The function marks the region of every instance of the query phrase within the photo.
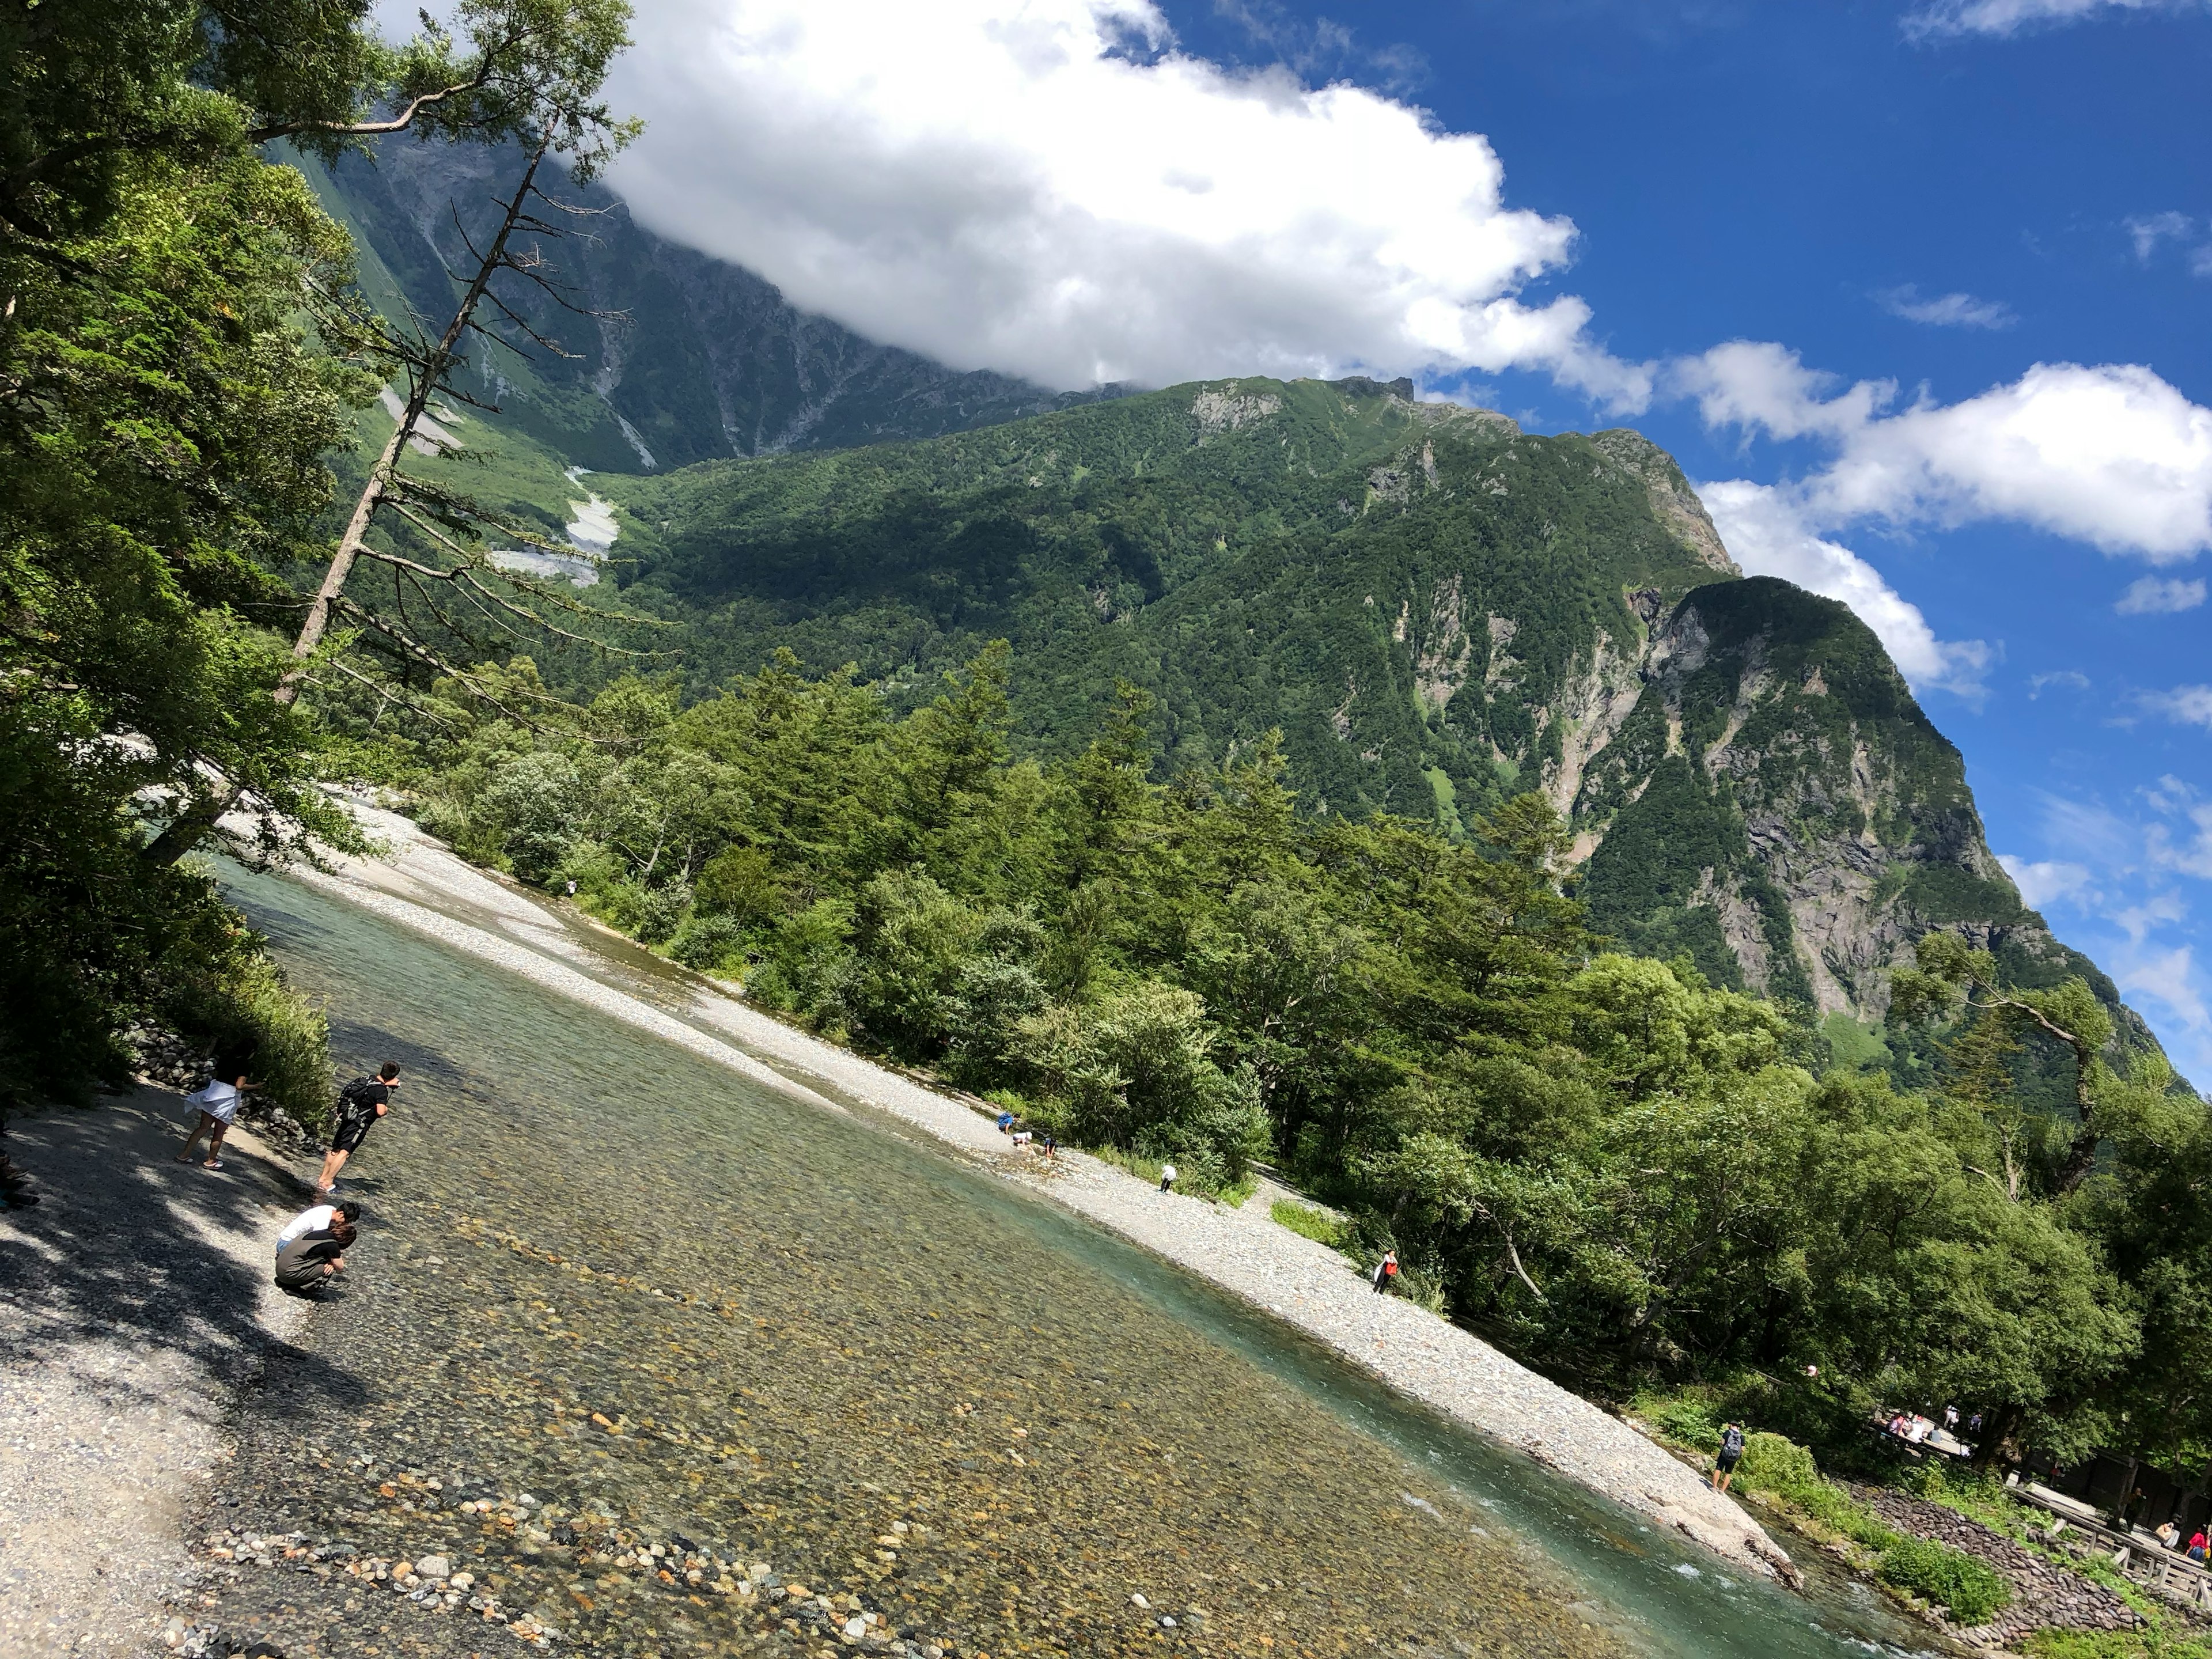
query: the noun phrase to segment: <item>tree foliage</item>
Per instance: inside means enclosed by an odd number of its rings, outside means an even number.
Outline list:
[[[596,911],[831,1035],[1012,1103],[1062,1135],[1175,1162],[1201,1191],[1231,1186],[1253,1159],[1270,1156],[1440,1290],[1455,1315],[1570,1380],[1623,1394],[1649,1382],[1765,1375],[1817,1432],[1847,1435],[1876,1402],[1961,1402],[2014,1437],[2074,1452],[2125,1431],[2172,1446],[2201,1431],[2197,1389],[2161,1364],[2162,1392],[2136,1381],[2150,1320],[2197,1357],[2191,1278],[2158,1261],[2171,1231],[2148,1206],[2174,1203],[2212,1148],[2203,1104],[2154,1065],[2091,1055],[2093,1113],[2106,1161],[2069,1186],[2075,1125],[2035,1128],[1980,1020],[2018,1003],[2087,1042],[2098,1000],[2080,981],[2022,990],[1942,934],[1898,979],[1899,1019],[1933,1018],[1951,1064],[1928,1092],[1826,1064],[1826,1045],[1783,1004],[1711,982],[1692,963],[1610,952],[1561,884],[1565,835],[1540,797],[1516,797],[1452,839],[1425,822],[1304,814],[1272,736],[1212,766],[1170,771],[1157,751],[1151,696],[1126,684],[1087,747],[1051,763],[1009,753],[1014,662],[994,644],[906,715],[848,672],[810,678],[788,653],[687,708],[669,680],[618,682],[568,735],[525,730],[456,696],[416,736],[410,775],[426,823],[482,859],[577,892]]]

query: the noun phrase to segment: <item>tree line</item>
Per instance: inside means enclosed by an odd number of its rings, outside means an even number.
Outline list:
[[[672,681],[624,678],[565,723],[515,722],[463,696],[438,698],[386,752],[428,826],[476,860],[560,891],[684,963],[740,981],[750,997],[841,1040],[983,1093],[1069,1139],[1174,1161],[1201,1190],[1231,1192],[1261,1158],[1356,1217],[1364,1248],[1395,1247],[1432,1301],[1548,1371],[1617,1398],[1657,1382],[1748,1379],[1768,1391],[1767,1417],[1817,1441],[1849,1438],[1879,1402],[1956,1401],[1987,1417],[1990,1449],[2008,1439],[2076,1453],[2100,1443],[2189,1460],[2207,1425],[2197,1360],[2212,1129],[2204,1104],[2154,1058],[2114,1059],[2109,1017],[2080,980],[2041,991],[2006,987],[1988,957],[1939,932],[1897,975],[1893,1019],[1932,1040],[1941,1084],[1921,1091],[1834,1060],[1815,1030],[1675,962],[1624,955],[1592,931],[1564,863],[1567,836],[1540,797],[1520,797],[1451,840],[1426,822],[1302,814],[1272,738],[1212,769],[1161,775],[1146,693],[1130,687],[1088,748],[1063,763],[1016,757],[1009,747],[1011,653],[996,644],[904,717],[848,672],[810,677],[789,653],[687,707]],[[2075,1110],[2063,1117],[2021,1103],[2026,1062],[2071,1067]],[[483,670],[513,707],[537,703],[536,669],[524,658]]]
[[[377,659],[444,665],[425,627],[360,602],[356,564],[414,587],[417,613],[458,592],[476,612],[543,628],[558,620],[558,599],[491,574],[478,550],[490,518],[455,494],[411,486],[400,463],[426,400],[498,335],[558,349],[511,314],[518,289],[546,283],[547,199],[525,173],[506,205],[509,228],[458,281],[452,320],[379,318],[354,289],[351,243],[282,155],[284,144],[327,157],[380,136],[506,145],[586,174],[635,130],[605,109],[599,86],[628,36],[624,0],[466,0],[400,44],[377,32],[369,0],[88,0],[10,8],[0,26],[0,1111],[127,1078],[136,1024],[167,1025],[203,1043],[256,1038],[295,1111],[324,1109],[320,1024],[289,994],[193,854],[217,850],[260,860],[358,839],[318,787],[351,768],[345,742],[299,695],[334,680],[380,687]],[[356,443],[356,411],[391,385],[404,412],[332,548],[333,463]],[[362,544],[380,513],[442,550],[434,566]]]

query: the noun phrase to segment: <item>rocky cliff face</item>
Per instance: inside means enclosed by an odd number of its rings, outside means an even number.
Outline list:
[[[1638,596],[1651,623],[1636,653],[1639,690],[1614,737],[1587,764],[1571,805],[1593,913],[1642,948],[1664,955],[1684,950],[1715,976],[1806,1000],[1821,1011],[1877,1019],[1886,1006],[1887,969],[1930,926],[1954,927],[1999,952],[2019,979],[2035,983],[2079,968],[2020,896],[1988,848],[1956,750],[1934,728],[1874,636],[1847,608],[1769,577],[1700,586],[1663,611],[1655,593]]]

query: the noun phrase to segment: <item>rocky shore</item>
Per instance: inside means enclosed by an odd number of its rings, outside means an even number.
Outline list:
[[[1910,1536],[1950,1546],[1984,1562],[2005,1579],[2013,1600],[1987,1626],[1949,1629],[1961,1639],[1983,1648],[2004,1650],[2034,1631],[2051,1627],[2094,1632],[2133,1630],[2140,1621],[2118,1593],[2056,1564],[1985,1526],[1942,1505],[1886,1489],[1853,1486],[1850,1493],[1890,1527]]]
[[[525,1492],[460,1499],[459,1510],[478,1523],[490,1559],[471,1562],[442,1542],[417,1558],[368,1555],[350,1543],[295,1532],[275,1536],[228,1529],[209,1533],[202,1541],[201,1586],[235,1583],[256,1571],[307,1575],[335,1590],[385,1601],[422,1619],[459,1619],[502,1632],[522,1648],[550,1652],[563,1637],[566,1617],[557,1610],[511,1607],[500,1595],[499,1553],[507,1545],[572,1551],[579,1571],[596,1575],[593,1587],[601,1595],[647,1587],[679,1603],[710,1596],[734,1604],[763,1636],[777,1630],[865,1653],[943,1659],[945,1649],[897,1626],[892,1613],[858,1594],[817,1589],[780,1576],[769,1562],[744,1562],[679,1534],[653,1540],[615,1525],[612,1516],[568,1510]],[[273,1644],[243,1644],[218,1623],[179,1616],[171,1618],[160,1640],[181,1659],[279,1651]],[[395,1470],[380,1490],[395,1499],[404,1488],[435,1508],[443,1483]],[[888,1559],[911,1540],[906,1522],[878,1540]]]
[[[474,869],[398,815],[364,806],[360,815],[386,850],[379,860],[343,860],[334,872],[298,871],[299,878],[702,1054],[790,1097],[824,1109],[866,1108],[933,1137],[1297,1327],[1408,1395],[1531,1456],[1560,1474],[1647,1516],[1753,1572],[1794,1578],[1788,1554],[1738,1506],[1626,1424],[1499,1353],[1480,1340],[1401,1299],[1376,1297],[1338,1254],[1279,1226],[1266,1214],[1165,1194],[1101,1161],[1067,1152],[1048,1164],[1009,1142],[969,1106],[789,1026],[702,982],[672,981],[657,988],[655,1000],[680,1000],[681,1018],[570,965],[594,954],[580,939],[580,920],[567,921],[535,899]]]
[[[9,1149],[39,1185],[39,1208],[0,1213],[0,1655],[138,1656],[161,1621],[163,1602],[187,1594],[197,1569],[184,1541],[207,1486],[229,1455],[225,1423],[234,1400],[294,1333],[305,1306],[279,1294],[270,1282],[269,1238],[303,1200],[294,1173],[250,1130],[234,1130],[220,1173],[173,1161],[186,1113],[176,1091],[148,1086],[85,1111],[57,1109],[11,1121]]]

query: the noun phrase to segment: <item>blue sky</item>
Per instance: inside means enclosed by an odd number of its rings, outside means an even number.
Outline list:
[[[1847,599],[1874,625],[1966,758],[1993,843],[2062,935],[2112,970],[2193,1077],[2212,1084],[2212,668],[2203,650],[2212,486],[2212,0],[1465,0],[1415,7],[1224,0],[653,0],[614,87],[649,129],[611,175],[645,223],[768,275],[798,303],[962,367],[994,367],[1063,386],[1267,373],[1412,373],[1433,392],[1487,402],[1547,431],[1633,423],[1679,456],[1741,562]]]

